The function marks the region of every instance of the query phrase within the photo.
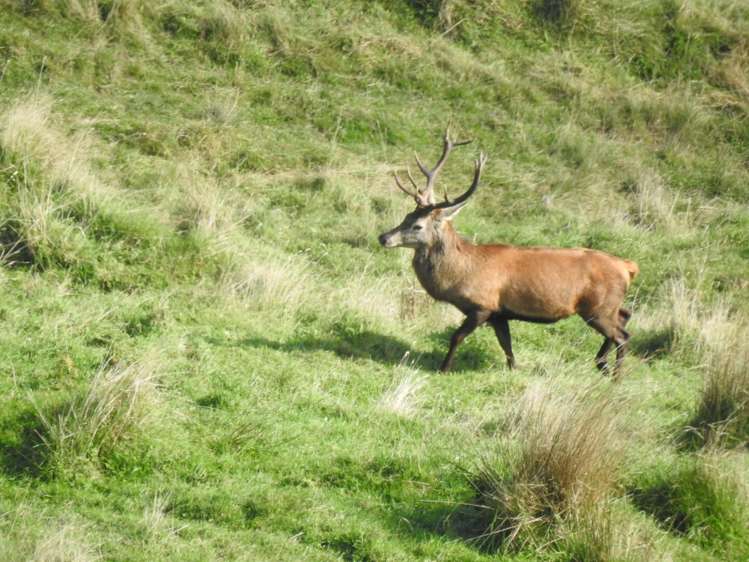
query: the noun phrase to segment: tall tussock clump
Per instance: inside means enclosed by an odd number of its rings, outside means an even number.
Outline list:
[[[41,427],[38,433],[42,450],[41,471],[51,476],[65,475],[87,465],[99,466],[114,452],[122,449],[126,444],[135,440],[146,428],[154,413],[159,411],[159,393],[156,383],[155,369],[147,363],[134,363],[127,365],[114,365],[102,367],[94,376],[87,391],[49,413],[37,408]]]
[[[99,181],[89,164],[87,155],[94,152],[86,135],[69,136],[60,130],[52,110],[53,102],[51,97],[41,94],[36,94],[17,101],[0,119],[0,142],[4,155],[16,169],[35,164],[40,168],[51,187],[64,188],[90,205],[110,197],[111,192],[106,185]]]
[[[614,548],[611,528],[606,525],[607,517],[590,515],[608,502],[614,489],[622,451],[619,429],[620,422],[614,406],[615,399],[601,387],[591,387],[571,393],[539,384],[529,387],[509,422],[511,439],[501,447],[500,455],[484,458],[469,476],[469,483],[476,495],[472,503],[480,508],[477,542],[487,548],[515,551],[526,547],[537,549],[550,545],[563,548],[573,534],[579,537],[596,536],[595,544],[589,544],[589,550],[597,553],[593,559],[610,559]],[[575,522],[586,522],[585,529]],[[581,549],[578,539],[575,549]]]
[[[744,445],[749,443],[749,344],[749,328],[728,323],[718,330],[720,337],[711,337],[705,346],[705,366],[703,387],[699,397],[695,413],[690,422],[688,435],[697,437],[697,443],[708,445]]]
[[[687,425],[687,442],[691,445],[733,445],[749,443],[749,344],[749,328],[727,303],[721,301],[708,305],[701,301],[699,291],[688,287],[683,279],[676,279],[664,286],[664,294],[667,305],[649,314],[644,314],[641,324],[651,334],[640,343],[646,353],[668,352],[700,362],[703,374],[703,384],[694,413]]]
[[[70,137],[60,131],[53,118],[51,98],[41,95],[35,95],[14,104],[0,119],[0,180],[4,180],[9,189],[0,196],[0,231],[2,244],[11,250],[16,261],[29,262],[45,267],[51,265],[76,265],[86,260],[88,242],[80,224],[92,218],[104,202],[110,200],[111,192],[92,172],[85,155],[90,152],[87,138],[83,136]]]

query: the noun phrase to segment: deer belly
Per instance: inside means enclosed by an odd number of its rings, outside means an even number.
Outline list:
[[[509,319],[515,319],[543,323],[552,323],[569,316],[575,313],[574,297],[563,290],[557,292],[551,291],[513,291],[508,294],[503,294],[500,302],[499,313]]]

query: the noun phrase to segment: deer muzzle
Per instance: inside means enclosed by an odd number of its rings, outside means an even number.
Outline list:
[[[400,232],[396,230],[397,231],[392,231],[386,232],[380,235],[378,239],[381,245],[386,248],[390,248],[398,246],[400,243]]]

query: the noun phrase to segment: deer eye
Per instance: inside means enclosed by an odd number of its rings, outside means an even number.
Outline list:
[[[412,228],[414,230],[421,230],[423,228],[422,225],[418,224],[414,224]]]

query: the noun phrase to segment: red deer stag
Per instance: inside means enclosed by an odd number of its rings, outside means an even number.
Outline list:
[[[476,161],[473,182],[467,191],[455,199],[436,203],[434,195],[435,181],[451,150],[470,141],[454,142],[449,138],[449,129],[445,132],[442,154],[434,168],[430,170],[416,157],[417,165],[426,177],[426,186],[420,190],[409,171],[408,178],[414,189],[410,191],[394,173],[396,185],[416,201],[416,209],[406,215],[401,224],[380,236],[379,241],[385,248],[404,247],[415,249],[412,265],[422,286],[434,299],[455,305],[467,317],[452,336],[448,352],[439,370],[445,372],[450,369],[456,349],[465,337],[487,321],[492,325],[511,369],[515,365],[508,320],[519,320],[542,323],[552,323],[576,313],[605,338],[595,358],[596,365],[605,374],[608,370],[607,357],[612,346],[616,345],[615,377],[619,374],[629,336],[624,328],[631,315],[622,305],[626,291],[639,270],[635,262],[590,249],[571,249],[536,247],[520,247],[504,244],[475,245],[461,238],[450,222],[476,191],[486,158],[482,152]]]

